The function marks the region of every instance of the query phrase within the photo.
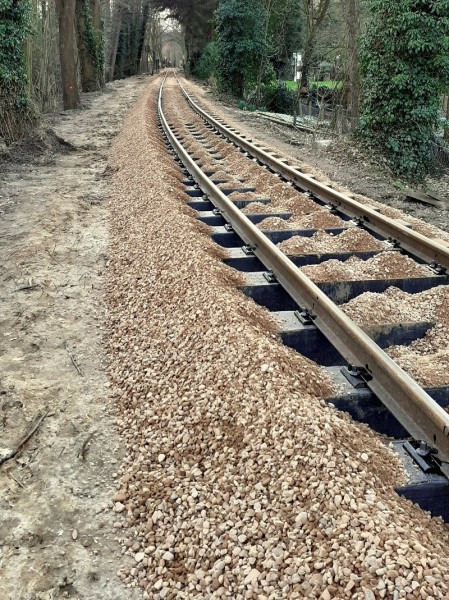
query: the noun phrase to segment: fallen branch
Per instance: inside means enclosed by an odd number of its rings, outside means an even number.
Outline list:
[[[80,376],[83,377],[83,375],[79,366],[74,356],[70,350],[68,346],[67,341],[65,341],[64,344],[64,346],[70,358],[73,365],[77,371]]]
[[[406,195],[405,200],[409,201],[418,202],[429,205],[437,207],[441,207],[441,203],[439,199],[434,198],[424,192],[414,190],[406,189]]]
[[[34,435],[43,421],[49,414],[46,409],[45,412],[36,416],[34,420],[34,423],[31,427],[28,433],[16,444],[14,448],[9,450],[2,456],[0,456],[0,466],[9,460],[15,457],[28,440]]]

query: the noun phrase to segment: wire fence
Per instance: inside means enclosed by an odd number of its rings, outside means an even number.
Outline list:
[[[436,168],[445,169],[449,169],[449,147],[444,145],[442,141],[431,142],[430,148],[431,158],[432,163]]]

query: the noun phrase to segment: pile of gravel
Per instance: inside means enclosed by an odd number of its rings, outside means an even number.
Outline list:
[[[327,405],[323,399],[334,391],[324,371],[275,339],[270,316],[235,289],[241,278],[217,259],[215,246],[186,210],[180,173],[162,145],[156,122],[156,84],[152,84],[127,119],[112,151],[111,164],[118,169],[113,180],[110,225],[111,242],[108,281],[110,372],[117,409],[117,426],[127,442],[128,454],[122,466],[115,500],[116,528],[125,554],[130,557],[118,575],[128,586],[141,586],[144,598],[264,599],[345,598],[368,600],[375,598],[447,598],[449,579],[449,538],[446,526],[394,494],[392,489],[404,476],[396,458],[378,436]]]

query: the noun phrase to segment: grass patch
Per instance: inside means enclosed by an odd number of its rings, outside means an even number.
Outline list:
[[[240,100],[237,104],[238,108],[241,110],[253,112],[253,111],[257,110],[257,107],[253,104],[245,102],[247,101]]]
[[[330,80],[328,81],[321,81],[311,82],[310,88],[318,88],[323,87],[331,89],[341,89],[343,85],[341,81]]]
[[[323,87],[331,89],[341,89],[343,85],[341,81],[331,80],[327,81],[318,81],[310,82],[310,88],[319,88]],[[283,82],[289,90],[293,91],[297,91],[298,87],[298,82],[288,80]]]
[[[295,91],[298,89],[298,85],[297,82],[293,81],[284,81],[285,84],[288,90]]]

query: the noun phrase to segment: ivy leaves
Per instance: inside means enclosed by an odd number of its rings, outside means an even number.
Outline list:
[[[428,172],[431,165],[431,145],[434,139],[434,129],[438,124],[439,95],[449,86],[449,0],[367,0],[371,15],[364,37],[361,56],[361,67],[364,78],[363,91],[363,104],[360,134],[369,146],[384,154],[395,175],[410,180],[422,180]]]
[[[222,89],[239,97],[243,96],[244,90],[248,83],[255,80],[260,57],[264,53],[265,47],[264,37],[265,9],[258,0],[221,0],[216,15],[217,46],[219,55],[218,66],[219,81]]]
[[[86,43],[93,61],[99,82],[101,82],[103,77],[104,59],[104,50],[103,33],[101,29],[97,30],[94,28],[93,19],[90,6],[90,0],[83,0],[83,13],[85,24],[85,30],[84,34]]]
[[[26,84],[27,80],[23,47],[24,42],[30,30],[31,5],[29,0],[0,0],[0,114],[5,123],[0,128],[0,135],[7,139],[14,138],[13,130],[15,126],[6,124],[12,119],[11,114],[15,112],[20,113],[28,103],[28,99],[26,91]],[[7,131],[2,130],[8,126]],[[15,118],[11,121],[16,122]]]

